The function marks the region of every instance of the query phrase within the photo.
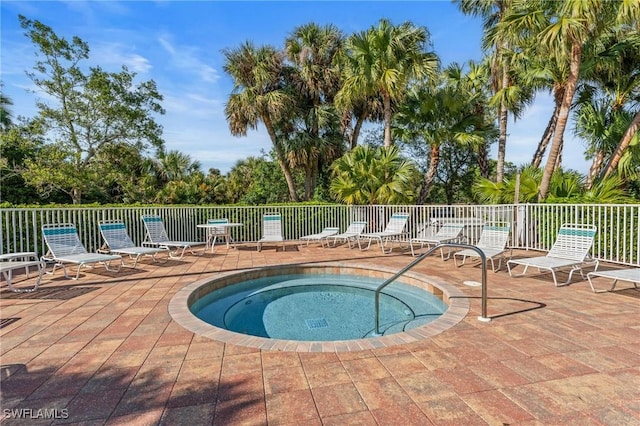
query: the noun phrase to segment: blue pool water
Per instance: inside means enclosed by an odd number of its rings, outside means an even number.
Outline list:
[[[191,305],[191,312],[202,320],[217,327],[240,333],[268,338],[305,341],[322,341],[359,339],[373,336],[375,329],[375,288],[385,280],[354,275],[308,274],[294,274],[268,277],[244,281],[209,293]],[[383,290],[380,299],[380,329],[383,334],[397,333],[426,324],[441,316],[447,310],[447,305],[431,293],[410,285],[394,282]]]

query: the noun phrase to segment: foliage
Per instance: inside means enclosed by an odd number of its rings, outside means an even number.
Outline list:
[[[6,131],[13,123],[12,114],[10,108],[11,105],[13,105],[13,101],[9,98],[0,92],[0,131]],[[2,88],[2,84],[0,82],[0,89]]]
[[[37,102],[38,115],[28,120],[11,117],[12,100],[0,94],[0,202],[21,203],[58,201],[183,204],[272,204],[288,200],[333,200],[356,204],[421,202],[458,203],[473,202],[512,203],[516,186],[515,171],[505,170],[505,178],[496,183],[479,177],[500,176],[502,144],[496,162],[487,160],[488,145],[506,136],[506,108],[516,117],[534,93],[549,90],[556,101],[546,136],[555,138],[553,167],[545,192],[548,202],[626,202],[640,199],[640,118],[638,9],[631,1],[607,2],[596,0],[578,2],[458,0],[462,10],[484,17],[486,55],[481,62],[449,66],[438,75],[438,57],[429,48],[429,30],[406,22],[397,26],[384,19],[365,31],[347,36],[331,25],[306,24],[294,28],[280,48],[247,43],[224,51],[225,69],[235,84],[225,110],[231,133],[239,137],[264,124],[274,146],[270,157],[252,157],[239,161],[225,177],[215,169],[203,174],[199,162],[180,152],[163,150],[162,129],[152,117],[162,113],[162,98],[153,81],[141,82],[124,67],[118,73],[81,65],[89,56],[89,46],[78,37],[65,41],[44,24],[19,17],[26,34],[39,52],[30,77],[46,100]],[[577,136],[586,141],[586,156],[594,160],[593,172],[587,179],[574,172],[561,170],[563,126],[572,118]],[[519,202],[536,202],[543,183],[543,169],[525,168],[519,171]],[[398,151],[373,147],[391,143],[390,131],[412,162],[401,157]],[[356,146],[361,131],[366,146]],[[567,86],[578,95],[575,99],[566,92]],[[544,155],[543,139],[536,154]],[[366,123],[386,123],[371,129]],[[556,128],[558,117],[566,122]],[[421,184],[416,167],[423,172]]]
[[[565,171],[558,169],[552,176],[548,198],[544,202],[551,203],[632,203],[637,201],[625,190],[623,180],[617,177],[613,177],[598,181],[590,190],[585,188],[583,176],[575,171]],[[517,190],[519,195],[518,201],[526,203],[537,202],[538,190],[542,177],[542,170],[528,166],[524,168],[518,173],[507,175],[503,182],[497,183],[485,178],[478,178],[473,186],[474,192],[478,200],[482,203],[498,204],[503,203],[513,203],[515,199],[516,187],[519,183]]]
[[[340,127],[340,118],[333,102],[340,83],[340,72],[336,65],[338,56],[342,50],[344,36],[335,26],[329,25],[322,27],[313,23],[297,27],[285,41],[285,51],[291,66],[291,73],[286,81],[287,90],[291,91],[295,100],[295,107],[290,115],[286,117],[292,130],[285,143],[286,156],[292,168],[301,168],[305,172],[304,193],[303,199],[308,200],[312,198],[316,188],[318,178],[322,168],[326,168],[332,161],[342,155],[344,142]]]
[[[21,120],[17,125],[12,123],[5,129],[0,131],[0,200],[12,203],[26,203],[38,201],[40,196],[33,186],[27,185],[21,173],[25,167],[25,163],[33,160],[44,144],[42,127],[38,121]],[[64,194],[56,192],[50,195],[51,199],[61,201]]]
[[[77,36],[71,42],[57,36],[51,28],[38,21],[32,21],[22,16],[18,17],[26,35],[38,49],[39,55],[33,71],[28,74],[35,85],[56,104],[52,105],[44,101],[37,102],[39,113],[38,118],[44,126],[45,137],[50,143],[40,151],[35,159],[27,163],[28,172],[23,175],[28,182],[45,192],[55,189],[68,193],[74,203],[79,203],[83,192],[92,188],[99,179],[97,154],[109,144],[126,144],[142,150],[149,146],[162,147],[162,127],[155,122],[152,114],[164,114],[159,102],[163,99],[152,80],[134,85],[136,74],[130,72],[123,66],[120,72],[107,72],[98,67],[90,67],[87,75],[81,70],[80,62],[89,58],[89,46]]]
[[[226,186],[227,192],[227,200],[232,203],[238,203],[244,205],[255,205],[270,204],[286,202],[288,197],[287,188],[287,184],[276,162],[268,160],[263,157],[250,157],[246,159],[238,161],[228,174]],[[305,178],[300,174],[294,175],[297,181]]]
[[[487,94],[476,87],[474,80],[481,72],[476,65],[472,63],[468,74],[464,74],[461,66],[454,64],[444,70],[436,86],[417,84],[400,108],[394,122],[394,133],[412,152],[421,151],[428,160],[428,165],[425,172],[418,202],[422,204],[428,200],[432,184],[439,171],[442,144],[450,144],[472,155],[485,149],[497,135],[489,110],[484,107],[487,102]],[[448,199],[453,197],[449,192]],[[480,158],[476,154],[475,161]]]
[[[367,146],[358,146],[332,164],[333,175],[330,190],[338,200],[349,204],[407,204],[413,202],[416,195],[415,190],[419,178],[419,174],[414,164],[400,156],[399,148],[395,146],[374,148]]]
[[[342,59],[343,73],[343,83],[339,96],[350,101],[345,103],[352,104],[358,101],[364,101],[373,96],[381,95],[384,112],[385,133],[384,138],[385,146],[391,146],[391,122],[394,105],[404,97],[411,82],[435,78],[439,65],[439,59],[435,53],[425,51],[429,41],[429,31],[424,27],[417,27],[410,22],[405,22],[395,27],[388,19],[381,19],[377,26],[372,26],[369,30],[354,34],[348,39],[345,48],[345,53]]]

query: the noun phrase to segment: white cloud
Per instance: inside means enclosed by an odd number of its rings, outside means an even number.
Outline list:
[[[148,59],[132,51],[130,47],[120,43],[110,43],[100,42],[91,47],[91,51],[90,56],[93,61],[97,61],[101,66],[110,68],[113,67],[119,69],[123,64],[131,71],[141,74],[146,74],[152,69],[152,65]]]
[[[195,74],[204,82],[211,83],[216,82],[220,77],[218,71],[214,68],[207,64],[198,57],[199,53],[199,49],[191,46],[181,45],[174,46],[171,35],[165,34],[158,38],[158,42],[162,47],[170,56],[170,63],[172,67],[186,74]]]

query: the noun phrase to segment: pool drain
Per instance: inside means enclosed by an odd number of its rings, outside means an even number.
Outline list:
[[[311,329],[325,328],[329,326],[328,323],[325,318],[321,318],[319,319],[306,319],[305,322],[308,328]]]

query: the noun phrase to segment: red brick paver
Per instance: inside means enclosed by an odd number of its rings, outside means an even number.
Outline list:
[[[373,425],[592,424],[597,425],[640,424],[640,291],[620,285],[620,291],[595,294],[578,275],[570,286],[556,288],[549,276],[533,274],[512,280],[505,271],[488,274],[488,312],[492,322],[479,322],[481,288],[464,285],[465,280],[480,280],[480,268],[470,265],[458,268],[434,254],[414,269],[455,287],[467,297],[471,308],[463,320],[440,333],[403,344],[400,338],[388,347],[366,347],[350,341],[340,345],[337,352],[299,352],[295,349],[312,349],[308,343],[294,343],[278,350],[249,346],[221,341],[183,329],[168,312],[169,301],[181,289],[194,282],[243,268],[331,261],[398,269],[414,259],[401,251],[383,256],[379,251],[297,245],[289,241],[286,252],[268,247],[258,254],[252,246],[240,246],[238,250],[217,247],[215,252],[156,264],[145,261],[135,270],[127,269],[117,274],[98,269],[83,272],[79,281],[65,280],[60,272],[44,278],[39,292],[14,294],[3,285],[0,292],[1,396],[3,422],[37,424],[164,424]],[[21,422],[14,419],[19,415],[35,417]]]

